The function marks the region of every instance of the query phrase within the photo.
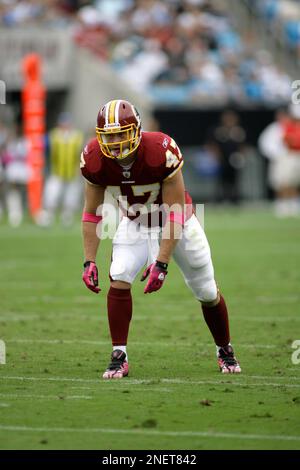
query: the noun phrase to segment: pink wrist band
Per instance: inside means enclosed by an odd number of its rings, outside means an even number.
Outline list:
[[[86,212],[83,212],[82,219],[83,222],[99,223],[102,219],[102,216],[98,216],[94,214]]]
[[[167,217],[167,221],[168,221],[181,224],[183,227],[184,223],[184,213],[174,212],[169,212],[168,216]]]

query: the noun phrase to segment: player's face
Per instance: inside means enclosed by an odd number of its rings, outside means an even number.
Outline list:
[[[108,133],[102,134],[103,143],[108,144],[111,152],[112,156],[117,157],[122,153],[126,153],[127,149],[128,151],[130,147],[129,140],[130,136],[129,135],[129,131],[126,131],[122,132],[118,132]]]
[[[119,132],[103,134],[103,141],[105,141],[105,143],[114,143],[124,141],[127,139],[127,133],[126,131],[124,132]]]

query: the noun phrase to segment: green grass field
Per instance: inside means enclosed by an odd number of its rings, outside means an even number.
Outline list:
[[[0,449],[300,449],[300,364],[292,364],[292,342],[300,338],[300,220],[277,220],[268,211],[207,209],[205,223],[212,250],[217,280],[227,301],[231,320],[232,342],[244,372],[239,376],[222,376],[217,369],[215,349],[198,304],[185,286],[176,265],[172,263],[166,283],[160,292],[144,296],[142,284],[137,280],[134,286],[134,312],[129,341],[130,376],[120,381],[105,382],[100,378],[109,360],[111,350],[106,311],[106,297],[111,244],[104,241],[98,255],[102,292],[97,296],[86,289],[81,280],[82,258],[80,223],[68,231],[58,227],[46,231],[26,223],[16,230],[0,224],[0,307],[0,339],[5,340],[7,352],[6,365],[0,365]]]

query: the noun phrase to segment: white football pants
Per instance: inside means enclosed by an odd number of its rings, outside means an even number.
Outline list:
[[[211,256],[210,248],[204,231],[195,215],[191,215],[193,216],[185,223],[181,239],[178,242],[174,251],[173,256],[181,271],[187,285],[192,291],[197,299],[204,302],[213,302],[217,297],[217,287],[214,278],[214,271]],[[150,228],[139,226],[133,221],[124,217],[120,223],[113,240],[113,244],[112,261],[110,269],[110,275],[112,279],[126,282],[132,284],[138,273],[145,264],[147,266],[155,261],[158,255],[161,229],[157,228]]]
[[[272,159],[269,170],[269,181],[271,186],[275,191],[279,191],[285,188],[298,188],[300,184],[300,151],[288,151],[273,161]]]

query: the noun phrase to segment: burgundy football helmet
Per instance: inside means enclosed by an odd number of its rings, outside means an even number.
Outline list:
[[[132,154],[139,146],[141,138],[141,122],[139,114],[135,107],[127,101],[123,100],[112,100],[104,105],[99,112],[97,119],[96,135],[102,152],[106,157],[120,160],[125,158]]]

